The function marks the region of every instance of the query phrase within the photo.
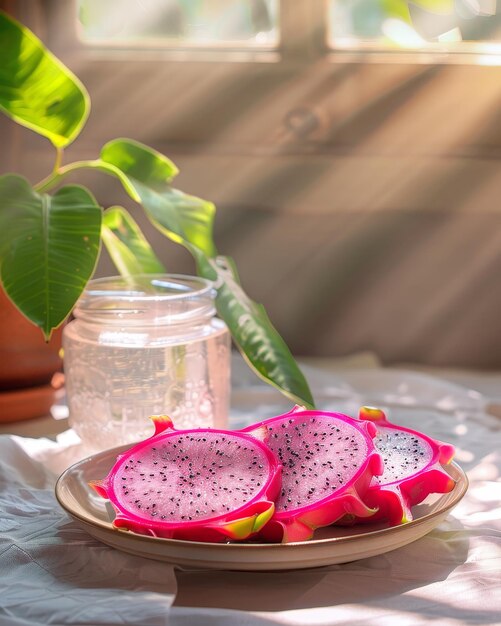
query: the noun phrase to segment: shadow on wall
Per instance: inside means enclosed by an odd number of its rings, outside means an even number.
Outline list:
[[[236,257],[243,281],[254,298],[265,303],[272,319],[297,354],[322,356],[343,355],[370,348],[385,362],[410,362],[496,369],[501,365],[501,289],[496,288],[501,270],[501,232],[498,215],[491,213],[428,211],[339,211],[331,215],[289,215],[278,212],[249,209],[239,212],[240,227],[218,233],[219,248]]]
[[[221,247],[237,258],[242,276],[256,299],[263,301],[296,354],[321,356],[344,355],[361,350],[373,350],[385,363],[408,362],[481,368],[501,367],[501,289],[496,288],[501,267],[501,218],[495,201],[500,171],[499,159],[482,158],[481,153],[499,136],[499,115],[491,103],[464,102],[476,111],[469,121],[472,128],[450,128],[448,142],[464,143],[462,150],[449,146],[442,155],[428,138],[420,141],[416,134],[431,110],[441,105],[436,88],[455,79],[447,67],[431,67],[417,72],[356,109],[353,114],[332,122],[319,141],[309,145],[310,156],[289,159],[281,169],[261,170],[262,177],[254,177],[246,196],[273,199],[275,208],[225,208],[223,212],[231,227],[218,230]],[[425,95],[427,100],[415,119],[416,127],[406,146],[398,120],[412,118],[413,101]],[[324,210],[330,179],[331,210]],[[372,141],[378,150],[371,154]]]

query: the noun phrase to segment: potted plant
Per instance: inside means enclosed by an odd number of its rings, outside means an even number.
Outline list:
[[[0,11],[0,50],[2,61],[0,73],[0,109],[14,121],[47,138],[55,149],[54,169],[42,180],[33,185],[26,179],[13,172],[0,176],[0,277],[6,294],[24,316],[41,329],[46,339],[65,321],[94,272],[102,241],[121,275],[165,271],[161,263],[130,214],[122,207],[115,206],[103,209],[90,191],[83,186],[65,183],[66,175],[85,169],[98,170],[114,178],[143,209],[151,222],[170,241],[183,246],[193,255],[199,275],[214,282],[217,288],[217,312],[229,328],[234,342],[251,368],[263,379],[276,387],[294,402],[311,407],[313,400],[306,381],[285,343],[271,323],[263,306],[252,301],[243,290],[233,260],[219,254],[214,243],[212,231],[215,209],[212,203],[175,189],[172,184],[178,170],[172,161],[152,148],[131,139],[120,138],[107,143],[95,159],[65,163],[65,150],[82,130],[90,110],[90,98],[84,86],[42,43],[33,33],[5,13]]]

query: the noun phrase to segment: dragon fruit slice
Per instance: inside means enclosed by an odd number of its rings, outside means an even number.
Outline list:
[[[347,513],[361,517],[373,515],[374,511],[363,502],[362,498],[367,490],[374,475],[383,473],[382,458],[376,451],[372,440],[376,433],[376,428],[369,422],[362,422],[341,414],[307,410],[296,406],[291,412],[250,426],[242,430],[266,442],[282,465],[282,487],[275,504],[275,512],[272,518],[262,529],[259,536],[269,541],[282,542],[304,541],[312,537],[315,528],[330,525]]]
[[[377,448],[383,457],[385,469],[382,475],[373,479],[373,483],[364,498],[367,505],[379,509],[371,521],[386,519],[393,526],[412,520],[411,507],[421,502],[431,493],[447,493],[453,489],[455,482],[441,466],[450,463],[455,452],[452,445],[435,440],[417,431],[391,424],[382,410],[370,407],[361,407],[359,418],[376,425],[378,432],[375,442]]]
[[[157,537],[216,542],[245,539],[257,533],[274,514],[274,501],[281,488],[281,467],[267,446],[249,435],[214,429],[175,430],[170,419],[165,416],[152,416],[156,432],[151,438],[139,443],[120,456],[105,479],[92,482],[91,486],[103,497],[110,500],[117,514],[113,523],[115,527]]]

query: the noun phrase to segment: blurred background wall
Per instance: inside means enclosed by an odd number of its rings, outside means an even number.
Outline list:
[[[29,26],[81,79],[90,92],[93,112],[82,134],[67,151],[66,160],[96,158],[102,144],[121,135],[144,142],[168,155],[181,170],[175,186],[217,203],[215,238],[220,252],[235,257],[246,292],[265,305],[273,321],[296,355],[339,356],[372,349],[385,363],[406,362],[486,368],[501,367],[501,66],[459,56],[456,62],[413,55],[325,52],[318,17],[326,5],[320,0],[295,0],[295,11],[280,15],[283,39],[281,50],[189,50],[167,51],[154,48],[86,46],[77,39],[74,1],[0,0],[0,5]],[[1,117],[0,122],[0,172],[19,171],[35,183],[51,170],[54,156],[47,141]],[[170,272],[195,272],[189,254],[167,241],[147,223],[140,210],[122,191],[117,182],[100,174],[79,174],[79,181],[90,185],[101,205],[123,204],[133,213]],[[103,250],[97,275],[116,273]]]

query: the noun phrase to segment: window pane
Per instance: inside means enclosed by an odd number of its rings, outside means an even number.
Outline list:
[[[216,46],[220,44],[237,44],[241,46],[273,47],[278,44],[278,25],[277,20],[279,0],[77,0],[80,37],[84,42],[93,44],[149,46]]]
[[[330,43],[332,47],[347,49],[373,48],[386,50],[391,49],[418,49],[491,52],[501,53],[501,8],[496,0],[380,0],[329,0]]]

